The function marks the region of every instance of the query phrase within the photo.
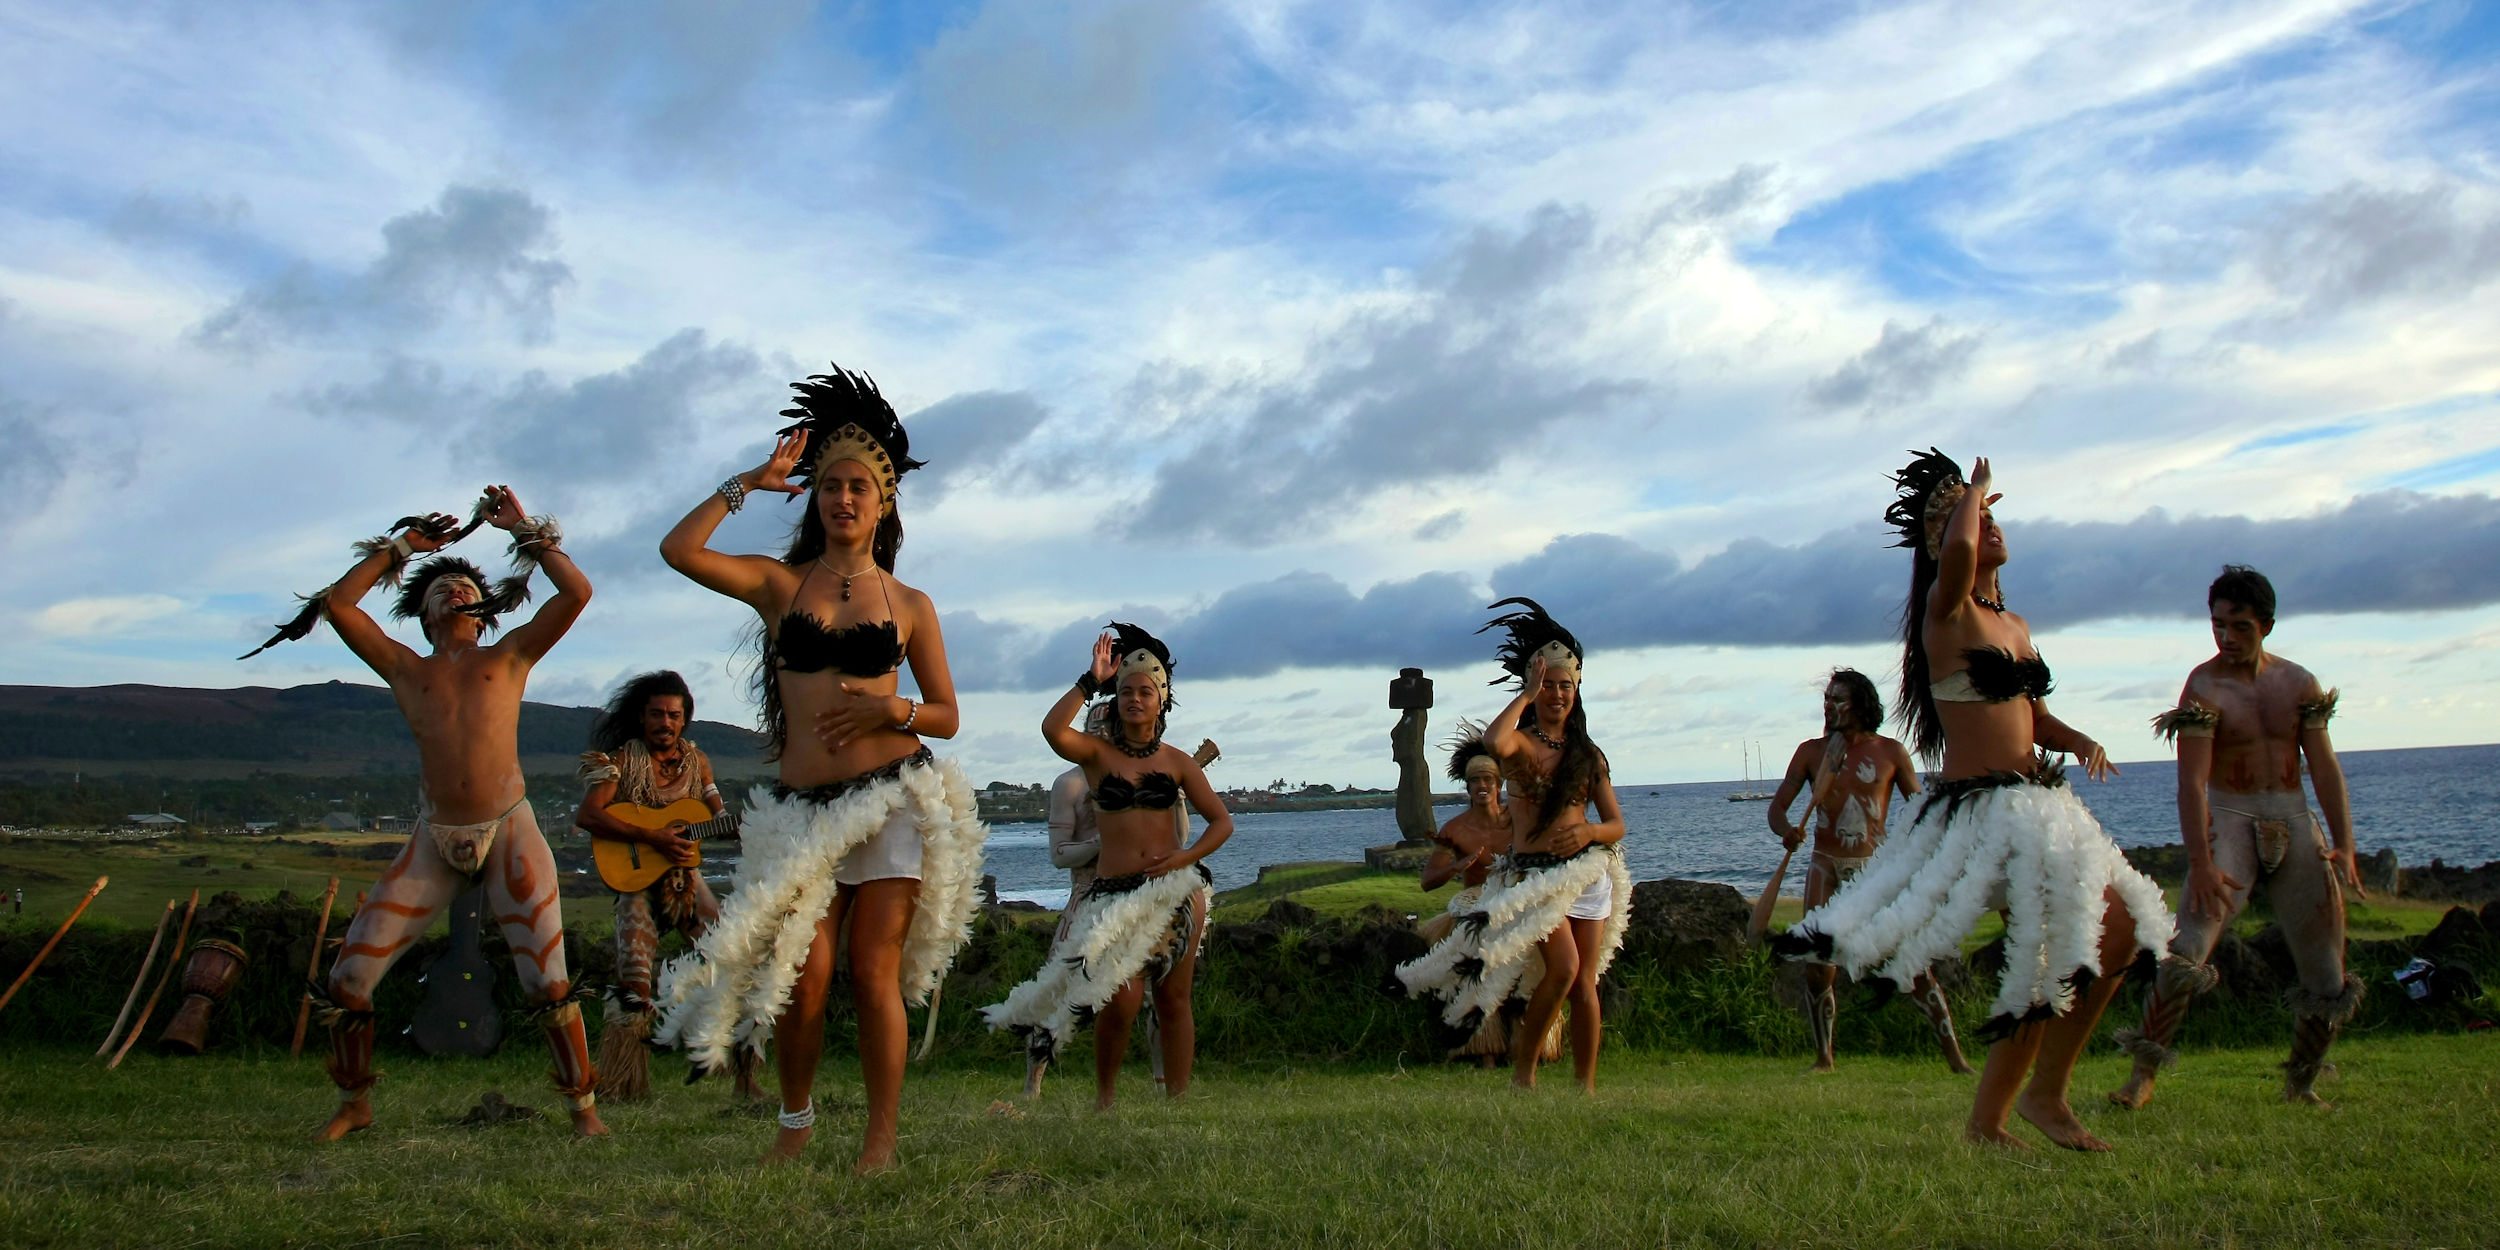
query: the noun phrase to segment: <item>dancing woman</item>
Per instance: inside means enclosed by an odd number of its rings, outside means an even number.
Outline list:
[[[702,1067],[725,1066],[732,1046],[760,1049],[767,1027],[775,1044],[782,1112],[770,1159],[797,1157],[813,1133],[812,1083],[822,1050],[826,995],[845,930],[868,1114],[857,1172],[892,1166],[908,1033],[903,1002],[926,1003],[971,929],[984,836],[969,785],[954,762],[935,760],[921,738],[954,736],[959,718],[936,610],[928,596],[891,576],[903,534],[895,500],[899,476],[915,467],[901,423],[868,378],[838,368],[795,384],[796,405],[767,462],[724,482],[662,540],[663,559],[698,584],[746,603],[761,617],[755,684],[780,780],[751,798],[742,823],[743,857],[717,922],[660,976],[658,1041],[684,1045]],[[758,491],[808,496],[791,545],[782,557],[717,553],[707,545],[723,518]],[[899,669],[908,662],[919,697],[898,694]]]
[[[2006,911],[2005,968],[1985,1036],[1992,1039],[1965,1134],[1974,1141],[2022,1147],[2005,1124],[2017,1112],[2061,1147],[2108,1150],[2076,1117],[2066,1098],[2074,1065],[2127,968],[2149,963],[2173,935],[2159,887],[2128,864],[2045,753],[2072,753],[2095,780],[2115,774],[2100,744],[2054,717],[2044,702],[2052,681],[2021,616],[2008,610],[1999,577],[2008,549],[1991,513],[1990,463],[1979,458],[1967,483],[1955,462],[1931,449],[1895,475],[1900,493],[1886,514],[1913,552],[1911,591],[1905,608],[1900,714],[1921,756],[1942,758],[1940,775],[1906,833],[1879,848],[1863,871],[1773,943],[1785,955],[1834,961],[1855,976],[1880,975],[1906,990],[1937,958],[1954,953],[1985,909]]]
[[[1509,635],[1496,654],[1505,672],[1521,682],[1519,694],[1488,723],[1483,739],[1509,786],[1509,875],[1424,956],[1396,970],[1409,990],[1446,996],[1445,1021],[1472,1028],[1532,981],[1534,987],[1512,1045],[1513,1083],[1532,1088],[1543,1043],[1567,998],[1571,1006],[1570,1036],[1576,1081],[1593,1093],[1602,1024],[1596,986],[1620,946],[1629,918],[1632,885],[1617,845],[1626,832],[1604,755],[1590,739],[1579,691],[1584,653],[1577,639],[1532,600],[1512,597],[1491,606],[1523,605],[1524,610],[1497,617],[1483,629],[1503,628]]]
[[[1166,645],[1135,625],[1115,622],[1095,643],[1091,665],[1046,714],[1042,732],[1056,754],[1085,771],[1099,834],[1098,874],[1082,896],[1074,899],[1039,973],[982,1012],[990,1027],[1022,1035],[1032,1062],[1046,1066],[1089,1014],[1094,1019],[1098,1110],[1111,1107],[1132,1024],[1151,991],[1166,1092],[1175,1099],[1187,1094],[1194,1058],[1193,980],[1209,904],[1211,876],[1201,862],[1230,837],[1232,820],[1191,754],[1164,742],[1174,663]],[[1101,690],[1113,691],[1117,730],[1107,738],[1083,732],[1071,725],[1085,701]],[[1199,838],[1185,848],[1173,811],[1182,797],[1209,822]]]

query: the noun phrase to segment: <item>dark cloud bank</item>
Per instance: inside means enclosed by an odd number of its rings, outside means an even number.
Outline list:
[[[1119,606],[1051,631],[1025,630],[961,612],[944,619],[955,675],[968,689],[1043,689],[1073,679],[1103,618],[1145,621],[1174,645],[1179,679],[1259,677],[1293,666],[1389,668],[1405,665],[1489,671],[1490,643],[1472,634],[1493,597],[1523,594],[1538,598],[1594,650],[1670,645],[1856,645],[1894,638],[1910,562],[1876,526],[1838,530],[1796,547],[1746,540],[1693,564],[1613,535],[1588,534],[1559,537],[1537,556],[1495,569],[1488,589],[1467,574],[1436,572],[1355,593],[1333,577],[1305,571],[1233,589],[1196,611],[1179,615]],[[2284,615],[2461,608],[2500,602],[2500,498],[2387,492],[2358,497],[2341,509],[2300,518],[2178,517],[2156,510],[2126,522],[2020,524],[2008,533],[2014,558],[2004,577],[2010,600],[2041,631],[2121,617],[2202,617],[2204,588],[2225,561],[2254,564],[2276,582]]]

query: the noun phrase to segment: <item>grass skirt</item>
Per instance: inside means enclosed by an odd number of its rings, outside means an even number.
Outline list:
[[[1605,975],[1628,928],[1634,886],[1617,848],[1601,844],[1553,866],[1506,874],[1498,883],[1489,879],[1479,903],[1424,955],[1397,968],[1395,973],[1411,994],[1446,999],[1443,1019],[1452,1026],[1472,1028],[1497,1013],[1506,1000],[1530,993],[1543,969],[1537,945],[1564,924],[1569,907],[1601,876],[1613,878],[1615,906],[1603,922],[1595,976]]]
[[[1064,933],[1053,942],[1037,975],[1014,987],[1003,1001],[981,1009],[990,1029],[1011,1031],[1024,1038],[1033,1058],[1052,1060],[1061,1046],[1129,981],[1139,975],[1167,941],[1191,942],[1191,934],[1172,932],[1196,892],[1210,882],[1206,869],[1196,867],[1148,879],[1137,888],[1118,892],[1091,892],[1072,903]],[[1188,959],[1196,952],[1184,949],[1175,958]]]
[[[2133,947],[2157,959],[2173,936],[2173,920],[2157,884],[2132,867],[2073,791],[2061,782],[2017,781],[2007,777],[1937,787],[1909,829],[1885,842],[1861,871],[1773,943],[1783,955],[1831,961],[1856,978],[1882,976],[1904,990],[1934,963],[1961,952],[1961,942],[1987,910],[2002,906],[2007,913],[2004,967],[1988,1031],[2001,1036],[2015,1024],[2066,1012],[2089,980],[2109,970],[2099,966],[2105,890],[2115,890],[2133,918]]]
[[[724,1066],[733,1045],[759,1051],[792,994],[798,973],[836,892],[835,872],[845,856],[878,832],[896,812],[908,812],[923,842],[919,892],[902,953],[899,985],[907,1003],[925,1004],[969,935],[977,907],[985,829],[962,771],[952,760],[917,759],[829,801],[754,789],[741,822],[742,858],[718,917],[687,954],[669,962],[658,975],[656,1041],[681,1046],[704,1067]]]

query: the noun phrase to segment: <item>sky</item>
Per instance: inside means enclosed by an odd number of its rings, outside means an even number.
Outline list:
[[[645,668],[683,670],[706,718],[748,719],[748,609],[686,583],[656,559],[657,538],[721,479],[764,459],[789,382],[837,362],[875,376],[929,467],[903,480],[901,577],[937,603],[964,713],[952,752],[979,784],[1055,773],[1037,725],[1107,619],[1145,623],[1176,652],[1174,737],[1219,741],[1218,783],[1391,784],[1387,682],[1409,664],[1436,679],[1433,735],[1499,708],[1485,604],[1532,594],[1584,640],[1590,729],[1627,782],[1734,778],[1751,743],[1774,762],[1817,727],[1823,674],[1851,664],[1891,689],[1908,563],[1879,522],[1907,448],[1992,458],[2012,558],[2003,585],[2058,674],[2057,711],[2126,760],[2161,754],[2146,724],[2210,650],[2202,591],[2226,560],[2268,571],[2283,599],[2273,647],[2345,691],[2335,737],[2346,750],[2492,741],[2500,669],[2500,8],[2457,3],[1340,3],[1107,0],[1102,3],[69,4],[0,2],[0,553],[0,683],[234,686],[372,679],[329,632],[236,662],[367,537],[406,512],[459,511],[489,482],[560,518],[597,597],[532,679],[533,698],[585,705]],[[722,550],[780,551],[797,506],[761,499],[720,530]]]

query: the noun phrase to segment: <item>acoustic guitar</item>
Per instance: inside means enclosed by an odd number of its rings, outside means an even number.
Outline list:
[[[666,855],[651,845],[592,833],[592,854],[601,880],[618,893],[632,893],[648,888],[673,866]],[[660,808],[620,801],[605,808],[607,815],[643,831],[655,831],[680,822],[687,824],[686,836],[697,841],[736,829],[739,820],[734,810],[716,817],[701,799],[687,798]],[[701,863],[699,845],[693,866]]]
[[[408,1031],[415,1044],[428,1055],[482,1058],[495,1054],[503,1035],[503,1017],[495,1002],[496,972],[482,954],[480,913],[485,891],[483,884],[468,888],[455,899],[450,909],[450,945],[426,967],[421,979],[425,993]]]

